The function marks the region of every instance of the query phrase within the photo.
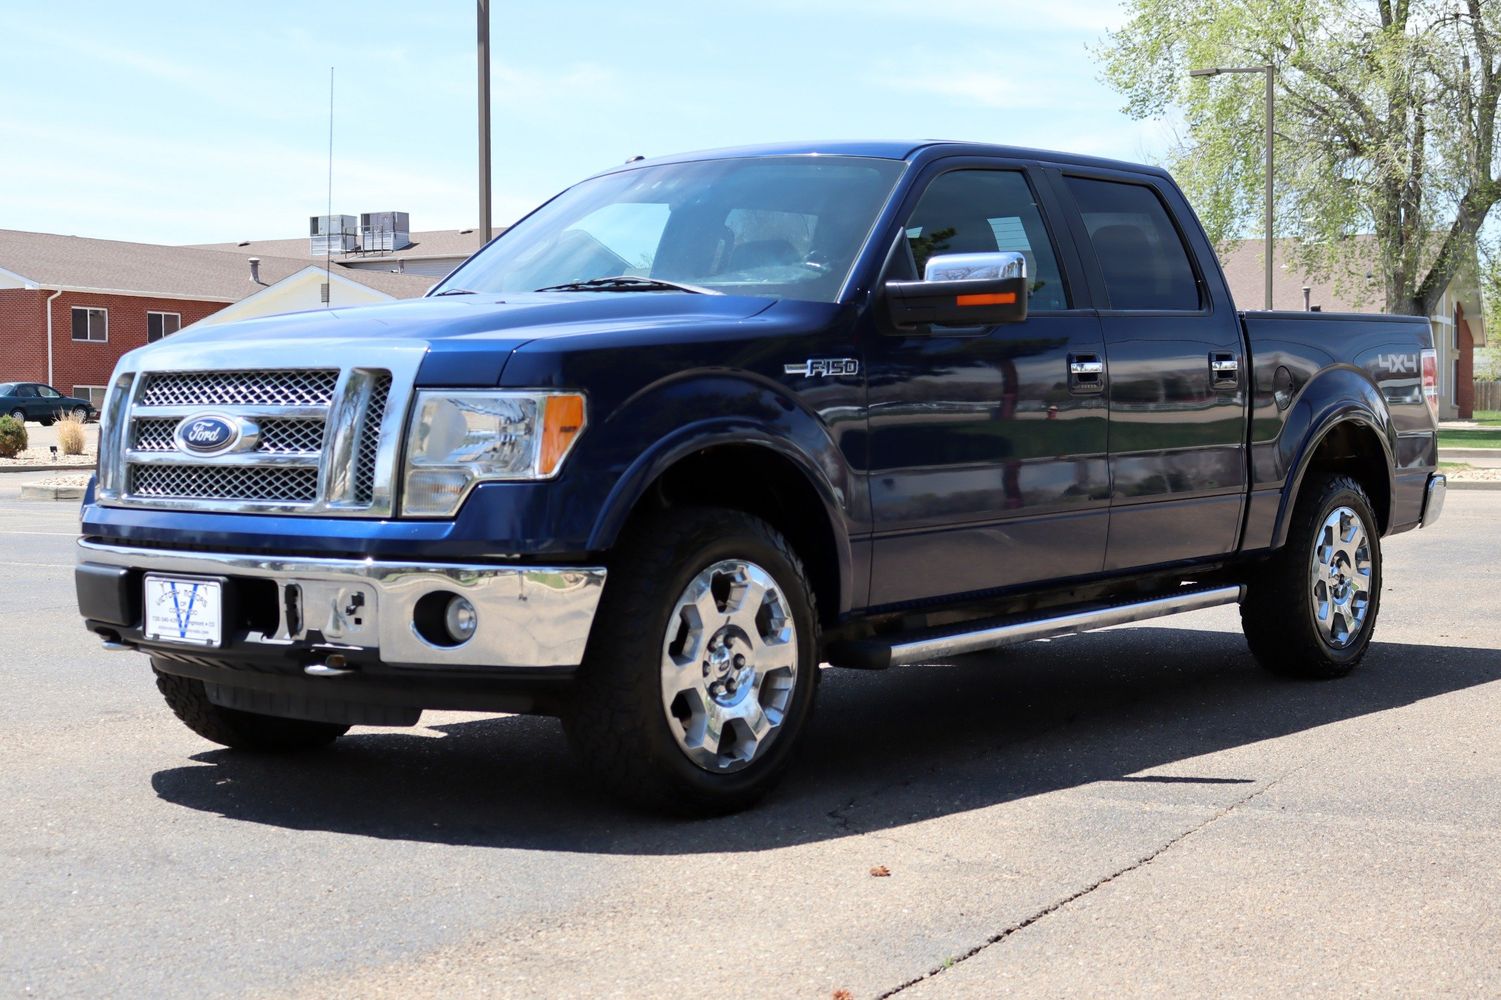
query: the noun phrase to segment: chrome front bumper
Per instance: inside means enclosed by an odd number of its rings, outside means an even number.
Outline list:
[[[432,564],[348,559],[282,558],[113,546],[79,541],[79,566],[101,566],[151,572],[273,581],[277,585],[278,625],[274,633],[251,632],[234,640],[239,647],[269,652],[311,642],[310,631],[321,637],[320,649],[326,652],[330,645],[379,654],[380,661],[391,664],[478,669],[489,667],[573,667],[580,664],[606,576],[603,567],[543,567],[478,564]],[[432,592],[456,593],[468,599],[478,612],[475,635],[461,645],[446,647],[427,642],[413,626],[417,602]],[[186,647],[201,655],[213,655],[200,647]]]
[[[1447,486],[1446,475],[1439,473],[1435,473],[1430,476],[1426,489],[1421,520],[1421,526],[1426,527],[1432,524],[1440,517],[1445,503]]]

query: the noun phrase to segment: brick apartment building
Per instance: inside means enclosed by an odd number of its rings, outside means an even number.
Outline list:
[[[329,285],[329,305],[350,305],[421,296],[432,282],[429,278],[337,267],[330,278],[310,258],[257,257],[253,268],[245,252],[122,242],[0,229],[0,381],[38,381],[99,404],[113,368],[122,355],[236,304],[237,317],[321,306],[320,289]],[[258,314],[253,306],[263,300],[266,306]]]

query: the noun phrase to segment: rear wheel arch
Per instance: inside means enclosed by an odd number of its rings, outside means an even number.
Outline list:
[[[1317,482],[1325,475],[1346,475],[1361,484],[1370,500],[1377,523],[1377,533],[1384,535],[1390,527],[1391,507],[1394,487],[1391,449],[1379,425],[1363,412],[1339,414],[1325,422],[1318,432],[1309,436],[1310,442],[1284,491],[1273,543],[1273,548],[1280,548],[1286,541],[1294,510],[1305,484]]]

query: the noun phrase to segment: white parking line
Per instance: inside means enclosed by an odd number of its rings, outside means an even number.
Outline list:
[[[75,531],[43,531],[21,530],[0,530],[0,535],[26,535],[51,536],[80,537],[80,533]]]

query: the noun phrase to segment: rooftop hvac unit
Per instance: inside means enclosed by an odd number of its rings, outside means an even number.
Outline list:
[[[410,233],[409,212],[382,212],[362,213],[359,217],[360,246],[364,253],[395,251],[403,249],[410,245]]]
[[[346,254],[353,251],[357,244],[357,233],[354,215],[325,215],[310,217],[310,255],[316,257]]]

